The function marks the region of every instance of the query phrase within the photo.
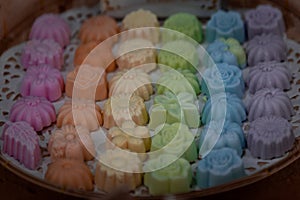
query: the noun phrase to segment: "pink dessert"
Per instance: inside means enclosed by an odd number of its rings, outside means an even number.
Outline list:
[[[48,100],[51,101],[55,101],[59,99],[62,95],[62,92],[64,88],[64,82],[63,77],[58,69],[52,67],[48,65],[40,65],[42,66],[38,66],[30,67],[27,71],[23,79],[21,87],[21,95],[24,96],[37,96],[44,97]]]
[[[39,146],[39,140],[38,136],[32,127],[26,122],[21,121],[13,123],[9,122],[5,125],[2,137],[3,139],[3,147],[2,151],[10,156],[14,157],[17,160],[23,164],[26,168],[31,169],[36,169],[41,159],[41,154]]]
[[[10,115],[9,117],[10,121],[15,122],[20,121],[24,121],[28,123],[33,127],[35,131],[40,131],[45,127],[49,126],[54,122],[56,121],[56,114],[55,109],[51,102],[49,102],[46,98],[42,97],[27,96],[20,99],[15,102],[12,107],[10,111]]]
[[[68,45],[70,41],[71,31],[69,26],[64,19],[55,14],[45,14],[36,19],[32,27],[29,38],[32,39],[43,40],[47,39],[51,39],[57,42],[62,47]]]
[[[39,40],[32,40],[27,42],[23,49],[22,55],[21,58],[21,62],[24,68],[26,69],[32,66],[36,66],[46,64],[51,66],[55,68],[61,69],[64,60],[63,59],[63,50],[61,46],[53,40],[47,40],[49,39],[41,41]]]

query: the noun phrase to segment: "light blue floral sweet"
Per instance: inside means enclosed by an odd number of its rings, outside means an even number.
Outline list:
[[[226,147],[230,148],[235,149],[240,157],[243,153],[243,149],[245,148],[245,140],[244,133],[242,127],[238,124],[233,122],[225,121],[227,122],[223,123],[220,121],[211,121],[210,123],[205,126],[204,127],[202,131],[199,140],[199,149],[201,149],[200,153],[201,152],[205,153],[212,149],[220,149]],[[221,134],[220,132],[221,129]]]
[[[237,39],[242,44],[245,40],[245,33],[244,24],[242,20],[241,16],[238,12],[232,11],[227,12],[220,10],[219,11],[212,15],[211,19],[208,22],[206,28],[206,41],[210,43],[214,41],[216,39],[222,37],[227,38],[231,37]]]
[[[204,73],[201,85],[201,89],[202,93],[208,96],[210,96],[217,93],[221,93],[225,91],[225,92],[235,94],[239,97],[242,98],[244,94],[245,86],[245,84],[242,76],[242,72],[237,66],[226,64],[228,63],[218,63],[220,64],[216,64],[216,66],[207,68]]]
[[[203,188],[207,188],[216,186],[227,183],[234,180],[246,176],[242,160],[235,150],[228,148],[220,148],[222,149],[212,150],[208,155],[198,162],[197,166],[196,175],[196,180],[198,187]]]
[[[229,121],[237,123],[241,125],[243,121],[245,121],[247,116],[245,106],[242,100],[234,94],[226,93],[221,93],[211,96],[205,104],[202,111],[202,119],[201,119],[203,124],[208,124],[211,120],[215,120],[217,121],[222,120]]]

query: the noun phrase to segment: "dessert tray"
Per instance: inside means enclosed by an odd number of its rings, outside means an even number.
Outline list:
[[[250,152],[246,149],[242,158],[247,176],[225,184],[220,186],[200,190],[196,188],[192,188],[190,193],[184,195],[191,195],[191,197],[207,195],[233,189],[239,187],[252,183],[268,176],[274,173],[288,165],[300,156],[300,98],[299,94],[300,88],[300,44],[297,43],[287,38],[284,38],[288,48],[288,54],[287,65],[292,73],[292,79],[291,88],[287,93],[293,105],[295,112],[291,121],[296,139],[292,150],[291,150],[282,157],[270,160],[264,160],[255,158],[251,156]],[[5,122],[8,121],[9,111],[15,101],[20,97],[19,90],[22,78],[25,72],[21,66],[20,61],[20,56],[25,43],[22,43],[9,49],[1,55],[0,60],[0,136],[1,136]],[[47,148],[48,143],[51,133],[55,127],[53,124],[50,128],[43,129],[39,135],[39,142],[42,152],[42,164],[35,170],[28,170],[16,160],[1,152],[0,158],[0,162],[14,172],[28,180],[32,181],[50,189],[62,192],[60,189],[47,183],[44,179],[45,174],[47,170],[47,166],[51,161]],[[70,10],[61,14],[61,17],[65,19],[70,26],[72,31],[71,43],[65,48],[64,55],[65,64],[61,72],[65,79],[68,72],[74,69],[73,62],[75,51],[79,43],[78,32],[83,21],[92,16],[99,14],[99,7],[91,8],[82,7]],[[65,193],[77,196],[97,196],[105,194],[95,188],[94,192],[69,191],[62,191]],[[141,186],[131,193],[138,198],[142,197],[145,198],[150,197],[145,186]],[[64,96],[57,101],[53,103],[57,112],[64,102],[68,97]],[[87,163],[93,173],[95,166],[96,161],[88,161]],[[150,74],[152,78],[156,80],[159,73],[158,69]],[[246,134],[249,127],[247,122],[243,124],[243,128]],[[96,102],[102,108],[105,101]],[[151,101],[145,103],[149,109]],[[2,148],[3,143],[0,139],[0,147]],[[242,72],[247,74],[247,68]],[[112,75],[108,74],[108,79]],[[96,135],[98,133],[91,133]]]

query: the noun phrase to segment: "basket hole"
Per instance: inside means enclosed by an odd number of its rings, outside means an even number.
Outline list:
[[[294,60],[295,59],[292,58],[288,59],[288,62],[294,62]]]
[[[21,67],[18,63],[16,66],[15,64],[15,69],[21,69]]]
[[[299,106],[295,106],[294,109],[298,111],[299,110]]]
[[[15,75],[11,76],[11,79],[19,78],[21,76],[19,75]]]
[[[70,16],[66,19],[73,21],[75,18],[72,16]]]
[[[256,170],[257,169],[253,167],[249,167],[244,169],[250,172],[252,172]]]
[[[5,76],[10,75],[10,72],[4,72],[3,75]]]
[[[8,112],[6,111],[4,111],[2,112],[3,116],[7,116],[8,114]]]
[[[0,127],[2,127],[5,123],[6,122],[0,121]]]
[[[8,60],[8,62],[17,62],[16,58],[12,57],[11,56]]]
[[[17,94],[13,99],[13,101],[15,101],[20,98],[21,98],[21,94]]]
[[[4,69],[10,69],[11,66],[8,64],[7,63],[4,67]]]
[[[7,99],[10,99],[12,96],[13,95],[16,93],[12,91],[13,92],[8,93],[6,96]]]
[[[292,54],[294,50],[291,48],[288,50],[288,55]]]
[[[4,89],[3,87],[1,91],[4,93],[5,93],[10,90],[8,89],[10,88],[5,87]]]
[[[300,53],[297,52],[295,55],[298,59],[300,57]]]
[[[261,167],[267,164],[269,164],[269,162],[264,162],[260,161],[256,163]]]
[[[10,82],[10,81],[6,79],[4,83],[7,84],[11,83]]]

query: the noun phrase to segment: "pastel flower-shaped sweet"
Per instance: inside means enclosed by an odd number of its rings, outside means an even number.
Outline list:
[[[290,70],[288,68],[285,63],[278,62],[274,61],[268,61],[270,62],[265,62],[259,63],[255,66],[250,68],[249,73],[247,79],[247,83],[249,90],[249,92],[253,94],[257,91],[264,88],[278,88],[283,90],[290,89],[290,81],[292,77],[291,74]]]
[[[230,65],[240,66],[238,67],[243,68],[244,68],[246,64],[246,56],[245,52],[243,48],[237,40],[233,38],[223,39],[225,38],[219,38],[212,43],[208,45],[206,49],[208,53],[212,59],[215,63],[226,63]]]
[[[239,155],[238,155],[236,151],[230,148],[220,148],[222,149],[212,150],[208,155],[198,162],[196,176],[197,185],[201,188],[207,188],[217,186],[234,180],[242,177],[246,175],[244,169],[243,162]]]
[[[242,72],[237,66],[231,65],[224,63],[220,63],[216,65],[216,66],[208,68],[204,72],[202,81],[201,86],[202,93],[208,95],[206,96],[211,96],[211,95],[224,92],[229,93],[236,94],[239,98],[243,97],[244,93],[245,86],[244,85],[244,81],[242,76]]]
[[[32,40],[27,42],[23,49],[21,57],[21,62],[24,68],[26,69],[32,66],[44,65],[45,64],[53,67],[58,69],[62,69],[61,68],[64,62],[63,57],[63,50],[61,46],[53,40],[48,39],[46,40]]]
[[[281,62],[287,59],[287,48],[286,44],[281,36],[270,33],[271,34],[264,34],[256,36],[245,44],[245,48],[247,56],[247,62],[249,66],[254,66],[260,62],[274,61]]]
[[[222,37],[227,38],[231,37],[236,39],[241,43],[243,43],[245,39],[245,35],[244,24],[241,17],[239,13],[234,11],[224,12],[226,11],[219,10],[219,11],[212,15],[211,19],[208,22],[206,28],[206,41],[208,42],[212,42],[216,39]]]
[[[185,40],[174,40],[176,41],[167,42],[167,43],[163,45],[158,54],[158,61],[160,69],[164,71],[168,71],[170,68],[177,69],[187,69],[194,73],[195,72],[197,72],[197,68],[199,63],[199,59],[197,50],[195,46],[190,42]]]
[[[58,43],[62,47],[64,47],[68,45],[70,41],[71,31],[69,26],[64,19],[62,19],[59,15],[55,14],[44,14],[36,19],[31,29],[30,35],[29,37],[31,40],[34,39],[40,40],[51,39]]]
[[[194,99],[192,94],[184,92],[180,93],[176,95],[171,92],[167,91],[162,95],[157,95],[154,99],[154,104],[151,110],[150,116],[149,129],[155,129],[158,125],[166,123],[173,124],[171,123],[180,122],[185,124],[191,128],[195,128],[199,127],[200,123],[200,116],[197,107],[194,103]]]
[[[266,117],[259,118],[254,121],[250,123],[250,127],[249,131],[247,135],[247,141],[248,147],[251,153],[254,157],[258,157],[262,159],[271,159],[277,157],[283,156],[286,152],[292,148],[295,140],[295,137],[292,130],[292,125],[285,119],[281,117],[273,116],[268,116]]]
[[[190,187],[192,180],[192,170],[189,162],[181,158],[177,159],[175,155],[162,154],[157,157],[146,162],[144,168],[147,172],[144,177],[144,183],[149,189],[150,194],[155,195],[175,194],[188,192],[190,191]],[[170,164],[166,167],[166,163],[172,162],[170,161],[175,161]],[[153,169],[160,169],[158,170],[151,170]]]
[[[207,124],[212,120],[224,120],[234,122],[240,124],[245,120],[246,120],[247,115],[246,114],[246,109],[242,100],[234,94],[226,93],[220,93],[212,96],[208,100],[204,106],[203,110],[202,111],[202,122],[203,124]]]
[[[192,94],[196,99],[196,95],[200,94],[200,85],[197,76],[193,73],[188,70],[171,70],[163,73],[160,77],[157,82],[157,92],[158,94],[162,94],[168,91],[169,91],[175,94],[178,94],[182,92],[186,92]]]
[[[65,125],[60,129],[56,130],[51,136],[48,145],[48,152],[50,153],[52,162],[62,158],[71,159],[82,161],[87,160],[93,160],[95,153],[95,149],[93,141],[91,137],[88,129],[82,126],[75,127],[72,125]]]
[[[50,101],[55,101],[59,99],[62,95],[62,92],[64,88],[64,82],[63,77],[59,70],[50,66],[46,65],[42,65],[40,66],[30,67],[26,72],[24,77],[23,78],[21,86],[21,95],[24,96],[37,96],[44,97]]]
[[[164,124],[159,126],[155,129],[155,133],[152,139],[151,150],[151,151],[155,151],[160,150],[164,153],[166,154],[170,154],[174,155],[178,157],[181,157],[191,162],[197,160],[197,150],[193,135],[185,124],[178,123],[177,123],[170,124]]]
[[[276,34],[282,36],[285,31],[285,26],[282,14],[280,10],[276,8],[269,5],[260,5],[255,9],[250,10],[245,13],[245,20],[246,22],[248,39],[252,39],[254,36],[263,34],[264,33],[266,34],[271,33]]]
[[[201,152],[206,152],[212,149],[220,149],[224,147],[235,149],[240,157],[243,153],[243,148],[245,148],[245,142],[244,133],[242,128],[239,124],[232,122],[226,121],[224,124],[219,121],[210,121],[210,123],[205,126],[201,133],[199,143],[199,149],[201,149]],[[199,155],[202,156],[204,155]]]
[[[123,150],[118,150],[114,149],[114,150],[109,149],[105,152],[100,154],[95,173],[95,183],[98,189],[108,192],[112,192],[117,187],[126,185],[130,190],[134,190],[137,187],[142,184],[142,177],[141,173],[142,169],[142,164],[137,154],[130,153]]]
[[[108,133],[107,136],[108,140],[107,142],[108,146],[116,146],[123,149],[127,149],[133,152],[141,153],[145,153],[145,152],[150,150],[151,142],[151,140],[148,128],[144,126],[138,126],[133,123],[130,121],[126,121],[122,123],[121,127],[114,127],[110,128]]]

